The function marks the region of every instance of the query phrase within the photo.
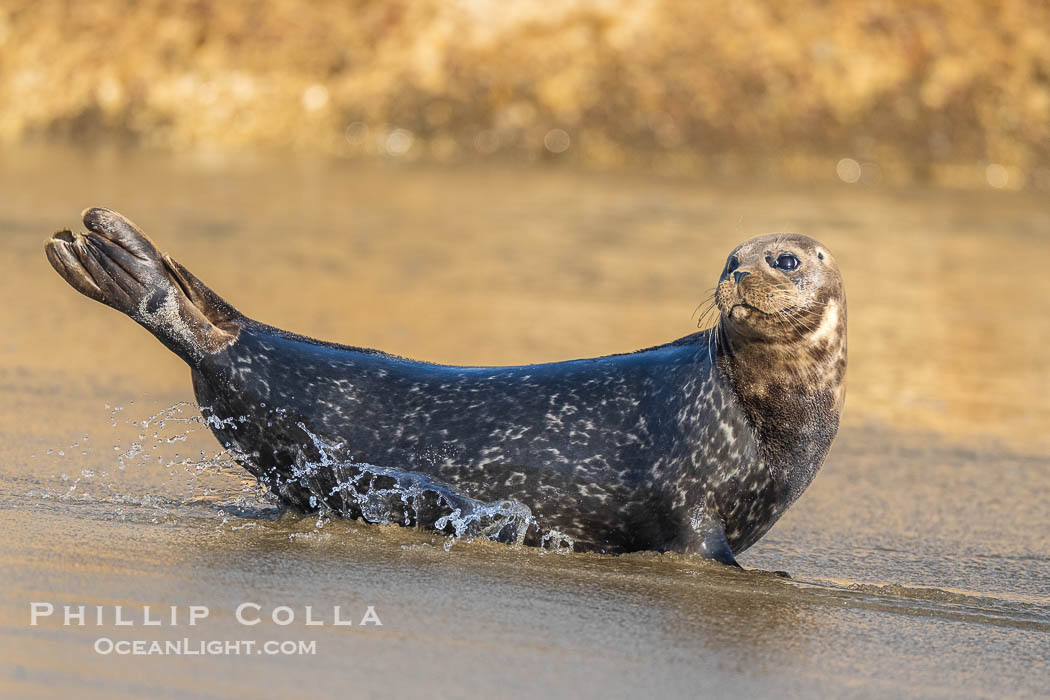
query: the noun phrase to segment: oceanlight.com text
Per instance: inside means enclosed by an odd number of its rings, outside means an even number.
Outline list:
[[[317,641],[293,640],[268,640],[260,642],[256,640],[196,640],[188,639],[159,641],[155,640],[116,640],[106,637],[100,637],[94,643],[94,651],[101,655],[136,656],[152,656],[163,655],[186,656],[257,655],[277,655],[288,656],[317,654]]]

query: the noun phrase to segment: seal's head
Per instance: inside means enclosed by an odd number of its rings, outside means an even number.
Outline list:
[[[846,347],[846,301],[841,273],[828,248],[818,242],[800,234],[773,234],[750,239],[731,251],[716,288],[715,301],[720,317],[711,337],[716,338],[716,363],[722,377],[733,390],[757,438],[765,466],[780,492],[773,511],[766,514],[767,527],[803,492],[818,471],[837,432],[845,393]],[[755,516],[750,513],[740,516],[753,524]]]
[[[733,336],[779,344],[788,344],[804,341],[819,331],[825,322],[834,327],[844,315],[844,291],[838,266],[827,248],[813,239],[800,234],[771,234],[750,239],[732,251],[720,278],[715,297],[726,330]]]
[[[750,239],[731,252],[717,287],[715,301],[720,314],[718,327],[726,342],[722,344],[722,363],[732,380],[737,393],[752,412],[754,424],[783,423],[800,412],[810,413],[819,406],[824,424],[837,426],[837,415],[844,401],[846,360],[846,301],[842,278],[836,262],[827,247],[806,236],[798,234],[773,234]]]

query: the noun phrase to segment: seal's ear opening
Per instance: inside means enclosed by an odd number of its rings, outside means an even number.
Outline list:
[[[199,361],[203,356],[233,342],[238,334],[234,321],[242,317],[233,308],[205,286],[183,267],[161,253],[147,236],[127,218],[109,209],[93,208],[82,213],[87,233],[76,233],[66,229],[58,231],[45,243],[45,252],[52,267],[77,291],[128,315],[148,329],[168,347],[189,362]]]

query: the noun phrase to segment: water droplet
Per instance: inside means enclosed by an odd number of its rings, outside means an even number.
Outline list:
[[[544,145],[546,149],[552,153],[559,154],[568,150],[571,145],[571,139],[569,134],[565,130],[558,128],[549,130],[544,137]]]
[[[996,163],[990,163],[985,169],[985,178],[988,185],[994,188],[999,189],[1005,188],[1010,182],[1010,174],[1007,168],[1000,164]]]
[[[413,133],[405,129],[398,129],[392,130],[385,140],[385,149],[388,154],[395,157],[403,156],[410,150],[414,142],[414,137]]]
[[[861,165],[855,160],[851,158],[844,158],[839,160],[836,166],[836,172],[839,178],[844,182],[852,184],[860,180],[862,172]]]
[[[314,84],[305,89],[302,95],[301,100],[303,107],[308,111],[313,112],[321,110],[328,104],[329,98],[329,92],[325,86],[318,84]]]

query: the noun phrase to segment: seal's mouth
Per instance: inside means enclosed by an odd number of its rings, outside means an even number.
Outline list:
[[[727,315],[732,318],[736,318],[741,319],[749,317],[753,313],[766,314],[762,310],[744,302],[736,302],[731,306]]]
[[[760,314],[763,316],[780,316],[789,315],[799,308],[797,304],[786,307],[782,309],[777,309],[769,311],[764,310],[745,302],[740,301],[733,304],[728,313],[729,317],[745,318],[754,313]]]

